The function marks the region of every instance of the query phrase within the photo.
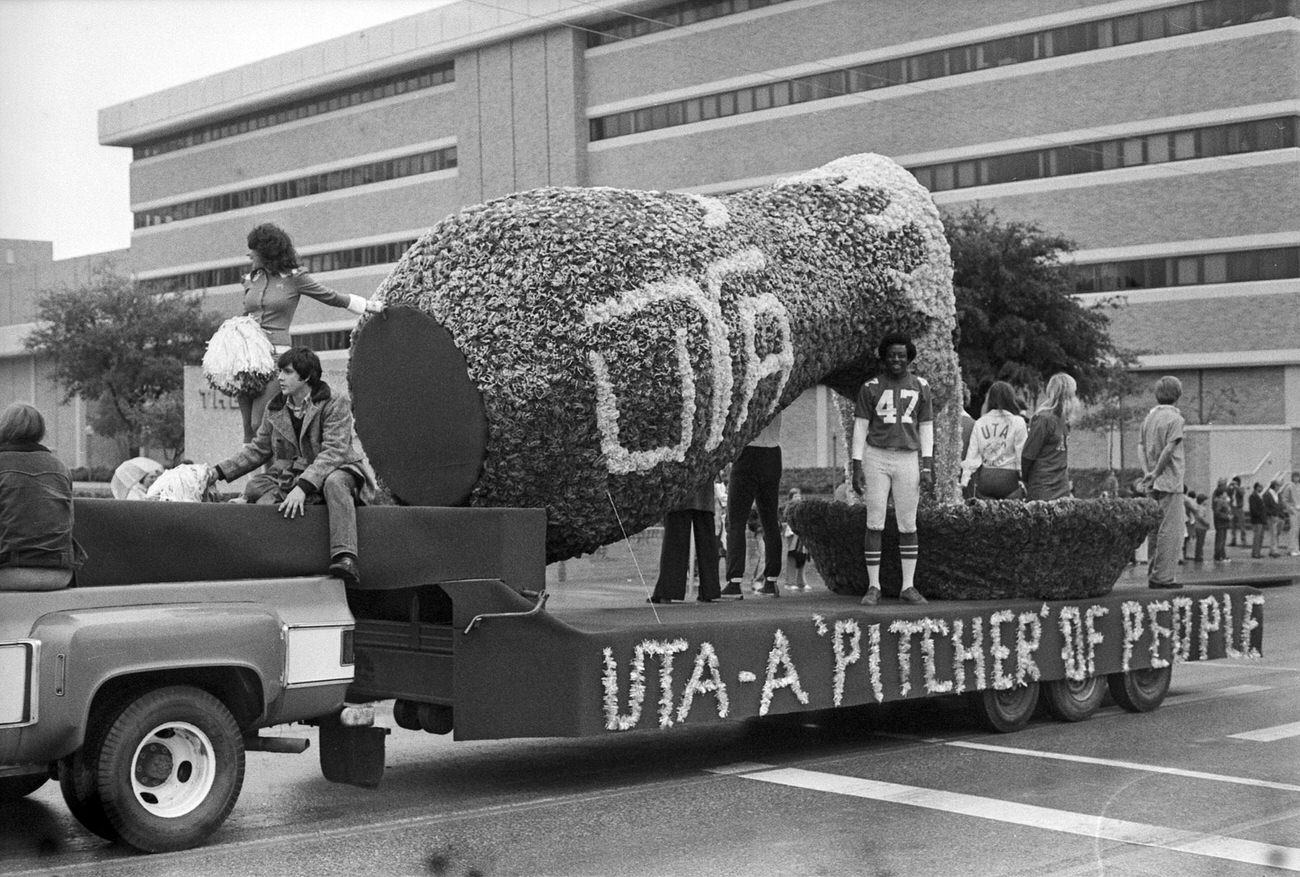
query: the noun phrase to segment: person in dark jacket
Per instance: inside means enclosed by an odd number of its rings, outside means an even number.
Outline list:
[[[254,439],[236,455],[212,468],[210,480],[233,481],[269,462],[268,470],[251,478],[243,491],[246,502],[275,505],[285,518],[302,515],[305,504],[326,504],[330,531],[330,572],[354,588],[359,582],[355,501],[375,489],[375,477],[354,433],[350,401],[345,393],[334,391],[323,381],[320,360],[309,348],[299,347],[286,351],[278,359],[280,391],[269,404]]]
[[[72,481],[67,467],[41,443],[45,434],[44,418],[38,409],[26,403],[13,403],[0,414],[0,590],[53,590],[68,586],[80,557],[72,535],[73,520]]]
[[[1285,512],[1279,497],[1278,490],[1280,483],[1276,480],[1271,482],[1263,494],[1264,511],[1266,520],[1265,525],[1270,537],[1270,543],[1269,558],[1275,558],[1281,556],[1285,553],[1279,550],[1279,537],[1280,525]]]
[[[1267,516],[1262,491],[1262,485],[1256,481],[1248,498],[1248,510],[1249,522],[1253,531],[1252,558],[1262,558],[1263,533],[1267,524]]]
[[[1211,500],[1214,530],[1215,531],[1213,559],[1217,562],[1228,562],[1226,551],[1228,533],[1232,525],[1232,509],[1230,489],[1225,479],[1220,479],[1213,493]]]

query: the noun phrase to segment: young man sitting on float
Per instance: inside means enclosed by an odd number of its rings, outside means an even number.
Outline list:
[[[350,401],[344,392],[336,391],[323,381],[320,360],[312,350],[299,346],[282,353],[277,361],[279,392],[270,402],[255,437],[236,455],[212,468],[210,480],[232,481],[269,462],[269,467],[249,480],[243,492],[246,502],[275,505],[286,519],[302,515],[305,504],[326,504],[330,535],[330,572],[352,587],[359,583],[355,503],[359,497],[375,488],[374,474],[355,436]]]

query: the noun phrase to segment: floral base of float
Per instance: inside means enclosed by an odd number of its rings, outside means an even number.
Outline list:
[[[979,601],[865,607],[835,595],[701,607],[693,603],[659,609],[657,619],[645,607],[490,617],[472,631],[456,622],[456,691],[493,691],[493,697],[457,700],[455,725],[458,739],[487,739],[520,736],[572,736],[678,726],[988,690],[1006,690],[1036,682],[1074,680],[1225,657],[1259,657],[1262,647],[1263,595],[1247,587],[1190,587],[1173,595],[1126,587],[1102,598],[1064,601]],[[445,585],[458,607],[469,601],[470,585]]]
[[[918,512],[919,555],[915,584],[926,597],[944,599],[1063,599],[1100,596],[1109,593],[1138,546],[1159,521],[1158,505],[1147,499],[1065,500],[1049,502],[973,501],[961,504],[923,503]],[[829,589],[838,594],[863,594],[868,584],[862,544],[866,525],[866,506],[807,499],[789,510],[790,525],[800,536]],[[887,597],[897,595],[901,584],[901,569],[897,554],[897,526],[891,511],[885,526],[882,590]]]

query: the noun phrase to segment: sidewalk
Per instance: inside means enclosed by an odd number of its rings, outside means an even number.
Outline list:
[[[1227,549],[1228,562],[1216,562],[1209,560],[1199,564],[1189,560],[1179,566],[1176,580],[1183,584],[1238,584],[1259,585],[1264,584],[1287,585],[1300,581],[1300,557],[1285,556],[1274,558],[1267,558],[1267,545],[1264,549],[1265,558],[1251,559],[1249,547],[1229,547]],[[1127,568],[1116,584],[1144,584],[1147,576],[1146,563],[1139,563]],[[1205,545],[1207,558],[1212,555],[1212,542]]]

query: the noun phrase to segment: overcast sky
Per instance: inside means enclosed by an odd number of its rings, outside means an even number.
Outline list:
[[[98,145],[98,111],[103,108],[231,68],[442,5],[450,0],[0,0],[0,238],[53,240],[56,259],[129,247],[132,223],[128,183],[130,148]]]

